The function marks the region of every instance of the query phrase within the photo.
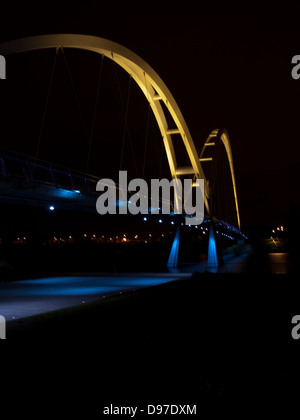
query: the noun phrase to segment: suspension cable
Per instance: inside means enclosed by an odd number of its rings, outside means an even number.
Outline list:
[[[127,125],[128,113],[130,96],[131,80],[132,79],[130,75],[129,79],[127,95],[127,98],[125,112],[125,117],[123,133],[122,146],[121,151],[120,166],[120,170],[122,170],[123,159],[125,144],[126,133],[127,129]]]
[[[143,162],[142,177],[144,180],[145,168],[146,163],[147,145],[148,141],[149,127],[149,122],[150,118],[151,108],[150,102],[148,102],[148,109],[147,116],[146,131],[145,142],[144,153]]]
[[[144,152],[143,163],[142,174],[142,178],[144,178],[146,162],[147,147],[149,132],[149,122],[150,118],[151,106],[149,98],[149,90],[147,84],[147,80],[145,71],[143,72],[144,76],[144,81],[146,88],[147,97],[148,105],[147,119],[146,126],[146,130],[145,143]]]
[[[36,148],[35,159],[38,159],[39,152],[42,136],[44,129],[45,122],[48,106],[53,80],[56,64],[59,48],[60,47],[56,47],[55,55],[53,63],[52,68],[47,94],[44,108],[42,118],[39,135],[37,146]]]
[[[89,141],[89,137],[88,132],[85,121],[83,113],[81,108],[79,99],[77,94],[72,76],[70,69],[63,47],[61,47],[61,48],[63,55],[65,64],[70,81],[74,96],[82,122],[84,130],[84,131],[87,141]]]
[[[127,133],[133,159],[134,167],[135,165],[136,174],[138,177],[138,170],[131,138],[127,122],[128,118],[129,103],[131,86],[132,76],[130,75],[128,87],[127,98],[126,108],[124,110],[124,104],[118,76],[115,62],[113,62],[114,64],[114,72],[118,89],[122,109],[125,116],[124,128],[123,133],[122,146],[120,162],[120,169],[122,169],[124,150],[125,147],[126,131]]]
[[[99,95],[101,82],[102,76],[102,71],[104,59],[104,54],[102,54],[98,81],[97,86],[95,102],[94,110],[93,115],[91,130],[88,154],[86,166],[86,173],[87,175],[89,166],[90,162],[90,159],[92,148],[93,141],[95,128],[96,122],[97,109],[98,105]]]

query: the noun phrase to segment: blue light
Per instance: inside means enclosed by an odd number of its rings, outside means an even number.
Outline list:
[[[80,190],[74,190],[75,193],[80,194]]]
[[[216,244],[215,239],[213,226],[211,224],[209,231],[208,253],[208,266],[213,268],[214,267],[218,267],[218,262]]]
[[[171,249],[171,250],[168,261],[168,268],[177,268],[178,264],[179,247],[180,243],[180,229],[178,228],[175,235]]]
[[[49,209],[50,211],[54,211],[55,207],[52,205],[48,207],[50,208]]]

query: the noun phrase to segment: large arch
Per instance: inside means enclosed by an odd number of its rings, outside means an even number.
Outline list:
[[[114,61],[124,69],[136,82],[146,97],[151,107],[159,127],[163,140],[172,177],[177,178],[182,175],[192,174],[196,178],[204,179],[205,186],[204,190],[205,194],[204,200],[206,211],[210,215],[209,202],[210,190],[208,181],[205,176],[201,163],[202,154],[198,156],[193,140],[183,116],[173,96],[165,84],[156,72],[140,57],[132,51],[121,45],[106,39],[89,35],[69,34],[52,34],[48,35],[33,36],[10,41],[0,44],[0,54],[4,55],[42,49],[53,48],[71,48],[87,50],[103,55]],[[179,135],[184,143],[190,162],[190,166],[181,168],[177,166],[176,158],[172,136]],[[231,149],[228,134],[223,130],[221,137],[225,147],[229,161],[234,191],[235,201],[239,224],[239,216]],[[162,106],[163,101],[173,119],[176,127],[169,127]],[[204,147],[209,143],[212,138],[218,136],[218,130],[214,130],[210,135],[205,143]]]
[[[172,177],[175,178],[187,172],[183,169],[178,168],[172,139],[173,135],[180,135],[187,151],[191,165],[188,172],[194,174],[196,178],[205,179],[203,171],[197,154],[196,149],[187,125],[175,100],[166,85],[159,76],[144,60],[127,48],[109,40],[94,36],[73,34],[54,34],[29,37],[10,41],[0,44],[0,53],[4,55],[48,48],[72,48],[88,50],[105,56],[119,64],[136,82],[146,97],[149,102],[159,127],[163,140]],[[161,103],[164,102],[176,125],[176,128],[169,128]],[[205,199],[206,211],[209,213],[208,197],[206,194]]]

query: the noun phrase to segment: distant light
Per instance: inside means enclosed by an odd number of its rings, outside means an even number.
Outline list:
[[[174,221],[171,221],[171,224],[174,225]]]
[[[54,211],[55,207],[52,205],[48,207],[50,208],[49,209],[50,211]]]
[[[147,221],[147,218],[145,217],[142,219],[145,221]]]
[[[162,221],[163,220],[159,219],[159,223],[162,223]]]
[[[80,190],[74,190],[75,193],[80,194]]]

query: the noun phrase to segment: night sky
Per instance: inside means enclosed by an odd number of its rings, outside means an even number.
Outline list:
[[[17,7],[1,6],[0,41],[21,37],[40,34],[67,32],[89,34],[110,39],[123,45],[137,53],[155,69],[171,91],[183,114],[198,150],[214,128],[226,128],[230,136],[235,165],[242,226],[257,225],[280,225],[285,223],[288,212],[293,204],[299,205],[299,179],[298,170],[300,166],[299,145],[300,80],[292,80],[291,73],[293,56],[300,53],[298,14],[296,9],[285,2],[284,6],[275,4],[265,8],[244,4],[238,8],[225,3],[219,7],[217,3],[200,2],[195,10],[195,3],[147,2],[112,2],[108,4],[98,1],[86,1],[74,7],[63,1],[58,3],[48,2],[33,6],[27,2]]]

